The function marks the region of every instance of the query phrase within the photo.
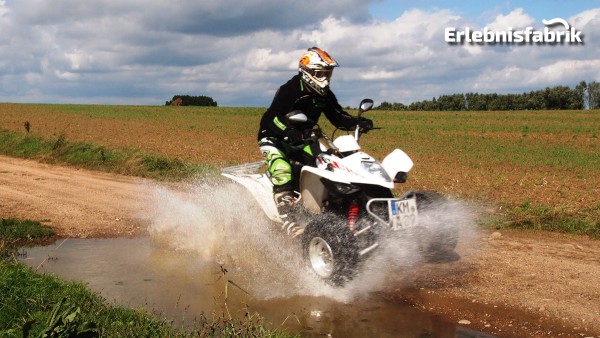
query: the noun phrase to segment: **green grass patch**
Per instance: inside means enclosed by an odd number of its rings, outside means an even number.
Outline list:
[[[282,331],[268,329],[263,319],[259,316],[248,313],[245,319],[239,320],[227,319],[222,317],[210,318],[203,316],[191,323],[184,323],[176,327],[169,320],[153,315],[142,309],[131,309],[110,303],[81,283],[61,280],[51,275],[35,273],[31,268],[18,263],[2,261],[0,265],[0,337],[150,337],[292,337]]]
[[[47,227],[43,226],[40,222],[28,220],[22,220],[11,218],[0,218],[0,238],[7,240],[30,240],[53,236],[54,234],[53,230]]]
[[[375,111],[368,113],[378,126],[384,127],[381,131],[368,136],[369,142],[381,144],[383,149],[388,149],[396,143],[411,154],[427,154],[435,156],[443,153],[463,161],[477,160],[487,164],[509,163],[519,167],[535,167],[544,166],[555,168],[600,173],[600,156],[596,156],[598,143],[593,136],[600,127],[600,115],[598,111],[586,111],[492,112],[385,112]]]
[[[47,227],[43,226],[40,222],[28,220],[22,220],[11,218],[0,218],[0,260],[2,260],[14,257],[18,254],[18,247],[27,243],[38,242],[50,239],[54,235],[54,231]]]
[[[124,149],[112,149],[83,142],[71,142],[62,134],[54,138],[44,138],[33,133],[22,134],[0,129],[0,153],[15,157],[33,159],[49,163],[65,164],[88,169],[97,170],[162,180],[180,180],[218,172],[215,166],[193,164],[177,159],[162,158],[139,151]]]
[[[593,238],[600,239],[600,204],[588,210],[578,211],[577,212],[565,207],[552,207],[545,205],[533,205],[528,200],[519,205],[511,208],[507,208],[509,211],[505,214],[506,219],[502,222],[495,222],[494,225],[503,228],[550,231],[554,232],[567,233],[586,235]]]

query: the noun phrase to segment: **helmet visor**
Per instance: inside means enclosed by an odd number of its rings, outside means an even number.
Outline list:
[[[333,69],[323,69],[321,70],[313,70],[312,73],[313,77],[319,81],[329,81],[331,78],[333,71]]]

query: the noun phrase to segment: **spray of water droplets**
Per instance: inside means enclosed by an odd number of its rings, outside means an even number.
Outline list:
[[[303,262],[300,240],[288,238],[284,231],[266,217],[249,192],[236,183],[220,180],[209,181],[204,180],[182,187],[170,187],[159,185],[151,187],[150,210],[144,217],[148,220],[150,234],[154,242],[172,249],[195,254],[201,260],[218,264],[230,271],[230,277],[256,297],[266,299],[299,295],[324,296],[343,302],[350,301],[356,297],[386,288],[390,274],[410,268],[425,261],[422,254],[423,244],[418,244],[414,236],[391,236],[381,239],[381,244],[374,254],[362,264],[356,277],[342,288],[334,288],[321,281]],[[433,234],[451,224],[459,242],[465,243],[475,238],[475,224],[476,216],[472,208],[459,201],[451,201],[423,216]],[[447,234],[442,234],[442,240],[448,238]]]

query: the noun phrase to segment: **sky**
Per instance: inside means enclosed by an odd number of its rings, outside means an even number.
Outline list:
[[[573,87],[581,81],[600,81],[600,0],[458,1],[428,0],[330,0],[326,1],[224,0],[106,0],[102,1],[62,0],[0,0],[0,102],[150,105],[162,105],[176,95],[204,95],[212,97],[220,106],[267,107],[279,86],[298,72],[298,60],[307,48],[317,46],[329,52],[341,66],[334,71],[331,88],[343,106],[356,107],[362,98],[371,97],[377,105],[383,101],[409,103],[453,93],[520,93],[560,85]],[[449,43],[444,39],[448,28],[502,31],[546,28],[542,21],[560,17],[581,35],[582,44],[533,44]],[[551,31],[565,31],[564,25],[548,26]]]

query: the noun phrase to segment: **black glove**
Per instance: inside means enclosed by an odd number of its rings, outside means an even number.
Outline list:
[[[373,129],[373,121],[369,119],[360,117],[362,118],[359,118],[358,124],[361,130],[366,133],[367,132],[372,129]]]
[[[290,144],[298,143],[299,142],[303,140],[303,133],[297,129],[291,128],[286,132],[286,135],[284,139]]]

